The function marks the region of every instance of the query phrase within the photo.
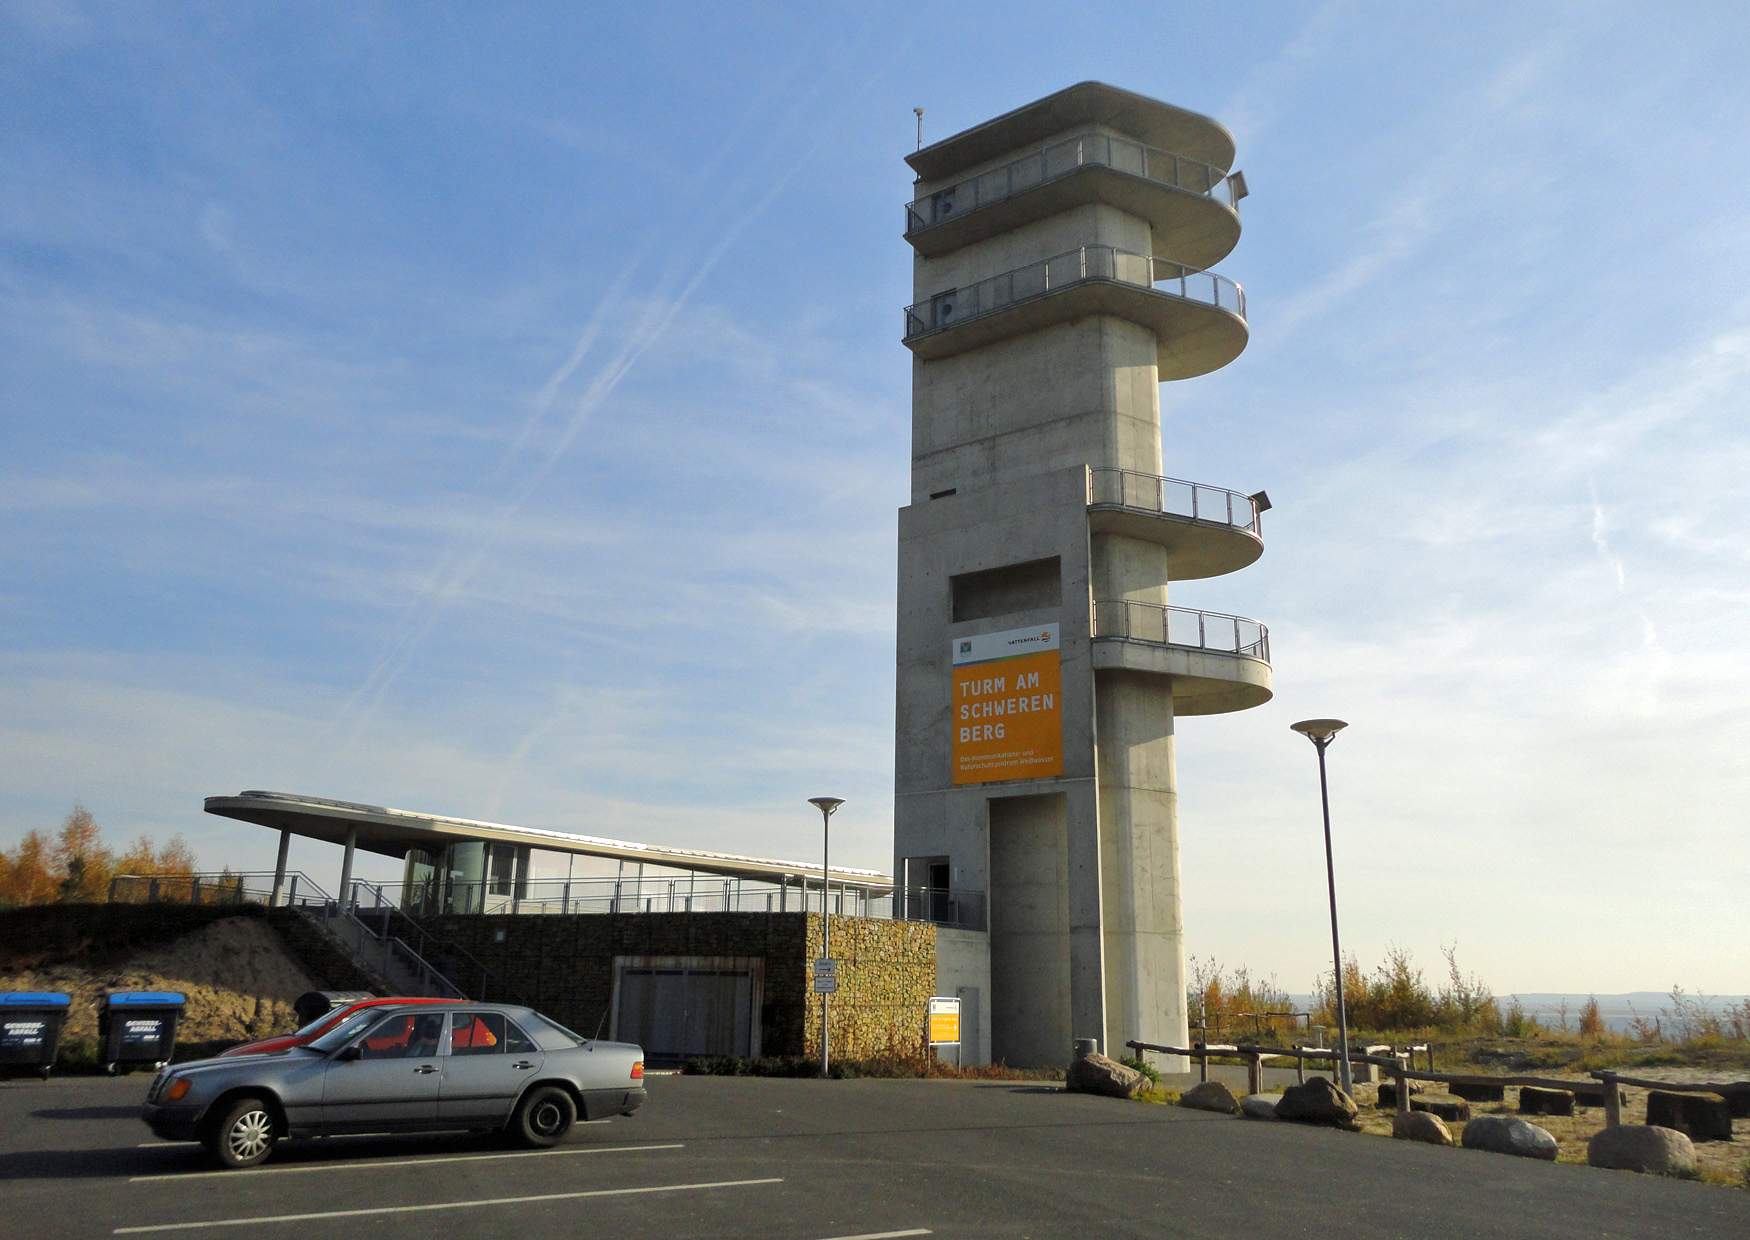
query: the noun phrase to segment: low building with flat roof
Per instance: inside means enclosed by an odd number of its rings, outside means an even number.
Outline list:
[[[678,1061],[697,1056],[819,1055],[823,1009],[814,990],[814,962],[823,952],[822,894],[831,920],[837,982],[830,1015],[834,1057],[859,1058],[925,1053],[925,1011],[931,996],[957,996],[963,1005],[961,1062],[988,1062],[989,1034],[978,1021],[987,991],[982,904],[972,893],[920,888],[896,891],[888,874],[836,865],[823,873],[819,864],[658,845],[258,789],[205,799],[205,811],[279,831],[278,861],[270,883],[249,893],[273,906],[289,905],[313,917],[391,992],[450,993],[534,1006],[575,1029],[639,1043],[654,1061]],[[328,842],[342,849],[335,897],[286,867],[292,836]],[[404,859],[401,880],[380,883],[353,877],[359,850]],[[217,876],[202,876],[212,891],[246,890],[222,887]]]

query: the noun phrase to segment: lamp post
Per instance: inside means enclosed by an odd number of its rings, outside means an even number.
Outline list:
[[[1347,1032],[1346,1008],[1343,984],[1343,969],[1338,928],[1325,755],[1325,751],[1337,732],[1347,726],[1344,721],[1335,719],[1311,719],[1292,724],[1291,729],[1305,736],[1315,745],[1318,757],[1334,962],[1334,978],[1336,1014],[1338,1024],[1339,1082],[1344,1093],[1352,1094],[1352,1081]]]
[[[822,957],[830,960],[830,916],[828,908],[829,877],[830,817],[844,803],[842,798],[828,797],[809,798],[809,802],[821,811],[823,823],[823,878],[821,908],[823,927],[823,940]],[[829,1028],[830,994],[822,990],[821,997],[822,1026],[821,1033],[822,1063],[820,1074],[822,1078],[828,1077],[830,1064],[830,1047]]]

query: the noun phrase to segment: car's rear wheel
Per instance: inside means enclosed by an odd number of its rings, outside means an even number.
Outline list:
[[[539,1147],[554,1146],[569,1132],[576,1119],[575,1103],[567,1092],[556,1086],[540,1086],[531,1090],[520,1103],[511,1123],[512,1134],[525,1145]]]
[[[250,1167],[265,1161],[275,1146],[277,1138],[274,1116],[267,1103],[259,1097],[246,1097],[235,1102],[223,1113],[209,1135],[208,1147],[223,1166],[234,1169]]]

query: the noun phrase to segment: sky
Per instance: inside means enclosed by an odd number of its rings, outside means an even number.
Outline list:
[[[1180,723],[1178,757],[1186,950],[1306,991],[1330,957],[1315,754],[1289,722],[1334,714],[1351,723],[1328,752],[1343,945],[1369,964],[1397,944],[1437,975],[1442,943],[1497,990],[1750,992],[1750,821],[1750,142],[1750,17],[1740,6],[1685,4],[1666,21],[1635,5],[857,5],[84,4],[0,1],[0,713],[0,847],[87,805],[112,839],[183,834],[207,866],[272,867],[273,834],[201,814],[202,797],[262,787],[683,846],[807,858],[819,849],[811,794],[838,794],[834,862],[891,866],[896,516],[908,497],[910,356],[899,341],[912,266],[902,232],[917,105],[930,141],[1089,77],[1214,115],[1234,132],[1249,186],[1241,244],[1218,268],[1246,286],[1252,340],[1234,365],[1163,389],[1164,474],[1271,496],[1263,559],[1242,573],[1174,588],[1174,602],[1255,617],[1270,625],[1277,697],[1262,709]],[[291,864],[332,880],[339,850],[297,840]]]

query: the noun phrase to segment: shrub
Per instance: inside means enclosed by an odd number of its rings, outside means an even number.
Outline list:
[[[1135,1057],[1120,1059],[1120,1063],[1139,1072],[1154,1086],[1158,1086],[1160,1081],[1159,1071],[1139,1054]]]
[[[1244,965],[1231,972],[1212,957],[1191,957],[1188,963],[1191,976],[1187,987],[1187,1009],[1194,1023],[1205,1027],[1207,1037],[1213,1040],[1218,1030],[1225,1036],[1243,1036],[1248,1021],[1253,1035],[1292,1030],[1295,1022],[1290,1012],[1293,1005],[1287,992],[1276,984],[1274,977],[1266,980],[1254,979]]]

